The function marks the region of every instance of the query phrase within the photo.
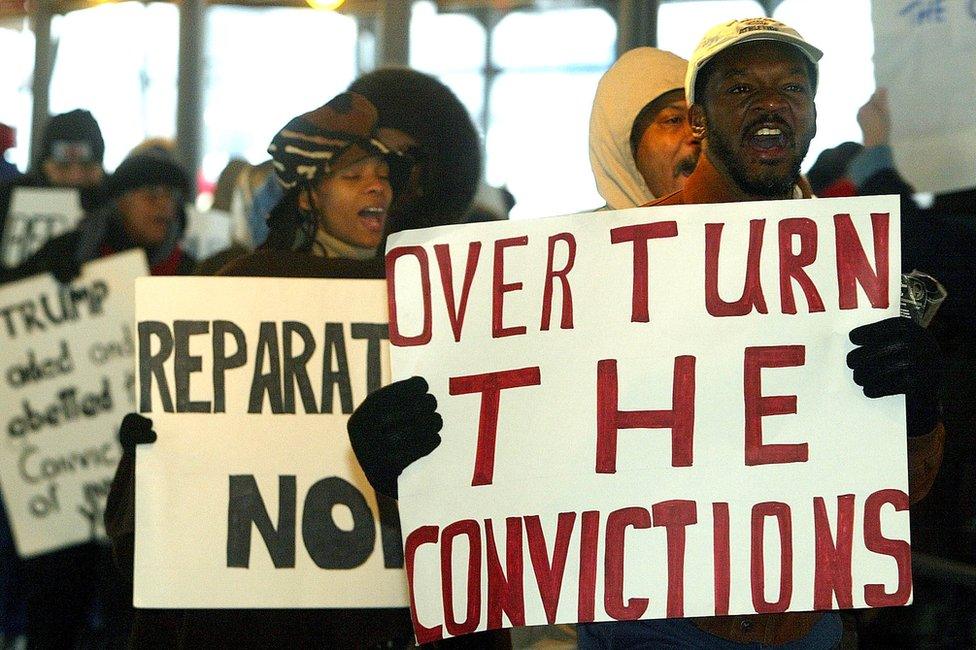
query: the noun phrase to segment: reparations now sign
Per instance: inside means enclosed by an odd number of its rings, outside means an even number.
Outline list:
[[[136,284],[138,409],[153,421],[158,441],[138,448],[136,475],[136,527],[134,605],[142,607],[403,607],[408,603],[396,502],[374,494],[357,463],[346,434],[346,420],[355,407],[389,377],[385,292],[383,281],[217,277],[199,278],[141,278]]]
[[[845,364],[851,328],[899,313],[899,216],[896,196],[650,208],[399,233],[391,238],[386,257],[394,377],[424,376],[444,418],[441,446],[402,473],[399,489],[407,571],[418,642],[508,626],[902,605],[911,599],[904,400],[899,396],[873,400],[864,397]]]

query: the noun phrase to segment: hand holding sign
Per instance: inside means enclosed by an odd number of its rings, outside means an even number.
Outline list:
[[[438,432],[443,427],[443,420],[436,410],[436,398],[427,392],[429,387],[423,378],[417,376],[401,381],[395,382],[370,394],[350,417],[347,424],[351,445],[370,483],[376,491],[397,499],[397,479],[404,469],[418,459],[431,453],[441,442]]]
[[[136,445],[141,444],[150,444],[156,442],[156,434],[152,427],[152,420],[144,417],[136,413],[128,413],[123,419],[119,433],[119,441],[124,451],[128,453],[134,453]]]
[[[902,317],[893,317],[852,329],[850,339],[857,347],[847,355],[847,364],[854,372],[854,382],[863,387],[865,396],[872,398],[898,394],[906,394],[908,436],[913,437],[927,434],[934,428],[939,416],[938,392],[945,376],[946,361],[933,335],[913,321]]]

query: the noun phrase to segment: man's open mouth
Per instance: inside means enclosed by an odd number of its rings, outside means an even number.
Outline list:
[[[777,122],[763,121],[751,125],[747,130],[744,140],[747,146],[762,159],[772,160],[783,158],[793,147],[793,134],[788,125]]]

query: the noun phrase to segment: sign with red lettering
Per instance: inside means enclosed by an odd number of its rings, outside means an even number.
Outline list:
[[[845,365],[851,328],[898,314],[900,245],[897,196],[649,208],[406,232],[391,237],[386,257],[394,377],[425,376],[444,420],[441,446],[403,471],[398,487],[415,627],[420,642],[508,626],[901,605],[911,601],[904,397],[867,399]]]
[[[135,350],[132,323],[135,278],[148,272],[145,254],[141,250],[126,252],[84,265],[81,274],[69,285],[60,284],[48,273],[4,285],[0,290],[0,402],[3,406],[3,430],[0,448],[0,476],[4,501],[19,556],[30,557],[104,537],[103,516],[106,498],[120,455],[116,436],[121,417],[134,408],[134,379],[131,365]]]
[[[142,278],[136,285],[138,411],[153,421],[157,442],[137,447],[134,603],[137,607],[277,608],[334,607],[345,608],[404,607],[408,604],[398,515],[395,501],[374,494],[356,460],[346,433],[346,418],[367,395],[389,380],[385,287],[383,281],[222,277],[192,278]]]

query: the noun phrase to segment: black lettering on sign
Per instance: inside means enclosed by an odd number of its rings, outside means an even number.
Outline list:
[[[30,400],[25,399],[20,403],[23,414],[12,418],[7,425],[8,435],[15,438],[23,437],[30,433],[35,433],[47,427],[56,427],[83,418],[90,418],[112,410],[113,402],[108,378],[103,376],[101,392],[82,392],[76,387],[65,388],[57,393],[57,401],[41,407],[31,404]]]
[[[31,497],[28,502],[28,509],[31,515],[35,518],[44,518],[53,512],[60,512],[60,504],[58,494],[58,483],[52,482],[48,485],[46,493],[37,494]]]
[[[323,359],[322,378],[322,413],[333,413],[334,389],[338,385],[339,391],[341,414],[351,414],[353,409],[352,391],[343,328],[342,323],[326,323],[324,336],[328,352]]]
[[[372,553],[375,543],[375,525],[372,513],[362,493],[350,483],[339,477],[329,477],[318,481],[310,487],[305,500],[302,518],[302,531],[305,547],[316,566],[325,569],[351,569],[362,565]],[[344,530],[337,525],[334,516],[335,506],[346,506],[351,513],[353,522],[350,530]]]
[[[114,359],[129,357],[133,356],[135,347],[132,338],[131,331],[128,324],[121,324],[122,334],[121,339],[105,342],[98,342],[89,347],[88,356],[91,362],[95,365],[102,365]]]
[[[59,346],[60,353],[56,357],[42,358],[38,359],[36,352],[30,348],[27,352],[27,358],[23,365],[18,363],[10,366],[5,373],[6,382],[12,387],[18,388],[34,382],[39,382],[45,379],[71,373],[74,369],[73,360],[66,340],[61,340]]]
[[[14,338],[21,334],[29,334],[35,331],[46,331],[49,327],[76,320],[82,315],[82,307],[87,307],[87,314],[91,317],[101,315],[104,302],[110,292],[107,285],[103,280],[95,280],[89,286],[75,285],[64,287],[59,287],[57,296],[59,311],[52,310],[51,304],[53,297],[49,294],[43,294],[34,299],[0,307],[0,318],[9,337]]]
[[[381,374],[381,340],[389,340],[389,328],[387,323],[351,323],[351,334],[353,339],[367,339],[367,395],[380,388],[382,379]]]
[[[249,400],[248,413],[261,413],[266,393],[271,406],[272,413],[279,414],[283,412],[282,396],[281,365],[276,326],[275,322],[260,322],[259,337]],[[269,368],[267,373],[262,373],[267,355]]]
[[[317,413],[318,410],[306,367],[307,363],[315,351],[316,346],[313,334],[307,325],[301,322],[291,321],[284,321],[282,331],[284,358],[284,412],[289,413],[295,413],[295,384],[297,383],[300,393],[305,413]],[[302,341],[301,350],[297,355],[293,350],[293,334],[298,334]]]
[[[225,370],[241,367],[247,362],[247,345],[245,335],[239,326],[232,322],[224,320],[213,321],[213,359],[214,413],[225,413]],[[225,338],[226,334],[230,334],[234,340],[236,349],[233,355],[227,356]]]
[[[189,336],[204,334],[209,332],[209,321],[176,320],[173,327],[175,343],[174,370],[177,408],[177,412],[206,413],[211,412],[211,403],[207,401],[191,401],[190,396],[190,374],[200,372],[202,368],[202,357],[189,355]]]
[[[154,321],[143,321],[138,323],[139,351],[139,374],[140,396],[139,410],[144,413],[152,411],[152,378],[155,377],[158,388],[163,410],[167,412],[173,412],[173,405],[163,364],[173,352],[174,344],[173,337],[168,326],[164,322]],[[151,353],[153,338],[159,341],[159,349],[155,354]]]
[[[296,502],[296,476],[279,475],[278,524],[273,525],[253,475],[231,475],[229,481],[228,531],[227,538],[227,567],[232,568],[249,568],[252,523],[257,527],[275,567],[280,568],[293,568],[295,564]]]
[[[104,505],[112,482],[112,478],[105,478],[100,481],[86,482],[82,488],[84,503],[77,505],[77,511],[89,525],[90,537],[96,539],[99,532],[99,525],[104,519]]]

